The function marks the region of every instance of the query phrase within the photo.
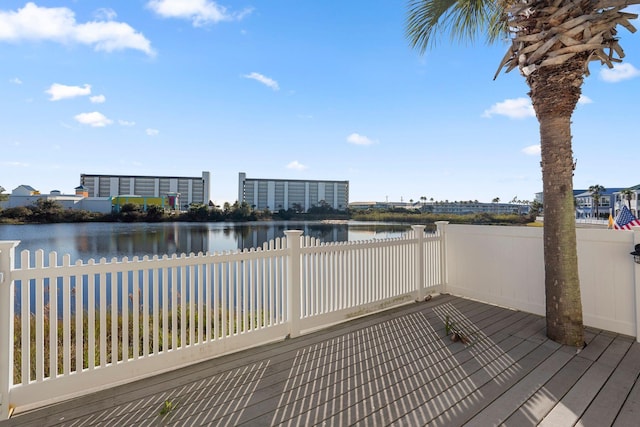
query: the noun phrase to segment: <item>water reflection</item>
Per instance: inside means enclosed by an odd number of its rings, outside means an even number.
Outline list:
[[[247,248],[263,247],[264,243],[279,237],[285,237],[285,230],[298,229],[303,231],[303,235],[312,237],[325,242],[349,241],[349,228],[347,224],[302,223],[294,226],[287,223],[268,224],[266,223],[257,225],[240,225],[235,228],[238,243],[237,248],[241,250]]]
[[[255,222],[249,223],[107,223],[20,225],[0,225],[0,240],[21,240],[16,251],[43,249],[45,253],[55,251],[60,255],[69,254],[72,261],[104,258],[163,255],[205,252],[223,252],[255,247],[262,247],[264,243],[279,237],[284,237],[285,230],[294,229],[302,230],[305,236],[311,236],[325,242],[365,240],[398,237],[409,230],[410,226],[405,224],[348,222],[344,223],[298,222]]]

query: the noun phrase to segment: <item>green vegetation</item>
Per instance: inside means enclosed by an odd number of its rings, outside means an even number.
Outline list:
[[[260,210],[255,209],[244,202],[231,204],[227,203],[221,208],[213,205],[193,204],[184,212],[167,211],[157,206],[149,206],[145,212],[140,205],[132,204],[126,204],[122,205],[119,212],[106,214],[74,209],[66,209],[58,202],[40,198],[34,205],[0,209],[0,224],[51,223],[94,222],[152,222],[175,221],[202,222],[235,221],[233,222],[273,220],[311,220],[334,219],[348,219],[348,212],[335,210],[325,203],[311,208],[308,212],[304,213],[297,209],[280,210],[274,213],[268,209]]]
[[[173,316],[170,310],[168,314],[165,328],[162,312],[158,314],[158,351],[177,348],[206,340],[206,325],[209,320],[211,333],[221,337],[223,332],[230,335],[256,327],[264,327],[270,315],[266,310],[245,317],[244,313],[234,313],[233,317],[223,317],[219,309],[217,323],[212,310],[210,316],[205,309],[201,320],[196,310],[193,314],[193,342],[191,342],[191,310],[187,307],[185,314],[178,308],[176,322],[177,326],[175,343],[173,339]],[[94,354],[94,365],[99,366],[103,357],[110,364],[116,348],[118,360],[123,360],[123,336],[126,327],[128,339],[127,347],[128,358],[134,358],[134,313],[130,311],[126,325],[121,314],[114,319],[111,313],[111,307],[107,307],[105,321],[106,348],[100,349],[101,324],[99,308],[95,308],[95,319],[92,326],[89,322],[89,316],[87,310],[77,316],[82,316],[82,353],[83,369],[89,368],[89,330],[93,329],[95,339]],[[51,377],[50,332],[52,327],[56,328],[55,337],[57,341],[57,374],[64,374],[65,358],[62,352],[65,334],[63,322],[59,319],[53,322],[49,315],[48,306],[43,316],[43,342],[38,343],[36,339],[36,317],[32,313],[29,318],[29,379],[36,380],[36,352],[39,345],[43,350],[43,373],[45,377]],[[22,383],[22,317],[17,313],[14,317],[14,384]],[[152,314],[148,314],[148,339],[145,344],[143,314],[140,310],[138,326],[138,356],[143,356],[145,345],[150,354],[154,347],[154,318]],[[72,314],[68,332],[70,344],[70,349],[67,362],[71,372],[76,372],[77,357],[76,314]],[[182,342],[181,333],[183,328],[186,332],[186,342]],[[163,331],[167,330],[167,342],[164,342]],[[112,335],[114,325],[118,336]],[[198,327],[202,322],[202,328]]]
[[[35,204],[28,206],[22,206],[4,209],[0,209],[0,223],[53,223],[66,222],[64,223],[78,222],[101,221],[104,216],[103,214],[79,210],[65,209],[57,202],[48,200],[41,198]]]
[[[606,190],[602,185],[595,184],[597,185],[591,185],[588,189],[591,195],[593,202],[593,206],[595,209],[595,217],[598,218],[600,217],[599,208],[602,196]]]
[[[351,213],[350,219],[362,221],[397,222],[419,224],[433,224],[438,221],[446,221],[456,224],[506,225],[524,225],[535,221],[535,214],[537,211],[532,215],[478,213],[461,215],[451,214],[434,214],[417,210],[395,209],[390,210],[370,210]]]
[[[118,213],[104,214],[80,210],[65,209],[58,202],[42,199],[30,206],[17,207],[0,210],[0,224],[95,222],[164,222],[173,221],[196,222],[210,222],[231,221],[235,222],[281,220],[315,221],[324,220],[348,220],[432,224],[438,221],[447,221],[460,224],[481,224],[520,225],[535,221],[541,206],[534,201],[529,215],[480,213],[459,215],[453,214],[434,214],[428,211],[428,207],[423,210],[416,208],[399,208],[356,210],[349,209],[342,211],[334,209],[322,200],[319,206],[313,206],[305,213],[300,206],[287,210],[281,209],[274,212],[268,209],[258,210],[245,203],[225,203],[222,208],[210,205],[193,204],[184,212],[166,211],[156,206],[149,206],[146,212],[137,204],[123,204]]]
[[[172,410],[176,408],[176,404],[171,400],[167,399],[163,403],[161,408],[159,412],[160,416],[164,416],[171,412]]]
[[[461,342],[466,345],[470,343],[470,339],[464,331],[460,328],[453,322],[448,313],[445,318],[445,335],[450,337],[451,341],[457,342]]]

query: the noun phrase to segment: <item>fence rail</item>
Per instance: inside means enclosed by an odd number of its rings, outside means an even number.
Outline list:
[[[286,237],[272,240],[260,248],[239,252],[126,258],[72,263],[69,255],[23,251],[19,254],[20,268],[16,268],[15,252],[19,242],[0,242],[0,419],[7,418],[12,408],[27,409],[141,378],[241,349],[282,339],[384,308],[423,298],[429,292],[439,291],[444,283],[444,223],[439,223],[436,234],[425,235],[423,226],[414,226],[411,233],[396,239],[325,244],[294,230],[286,232]]]

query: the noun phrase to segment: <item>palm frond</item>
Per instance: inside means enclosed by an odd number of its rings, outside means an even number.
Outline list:
[[[407,25],[406,35],[412,47],[418,48],[422,54],[426,49],[435,45],[438,37],[448,33],[452,40],[475,42],[478,38],[483,37],[489,42],[494,42],[500,37],[507,34],[507,28],[502,3],[490,0],[409,0],[408,5]]]

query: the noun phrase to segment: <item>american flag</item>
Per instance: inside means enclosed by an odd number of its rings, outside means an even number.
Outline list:
[[[630,230],[634,226],[640,226],[640,220],[637,219],[626,206],[623,206],[619,213],[616,217],[613,225],[614,229],[621,229]]]

